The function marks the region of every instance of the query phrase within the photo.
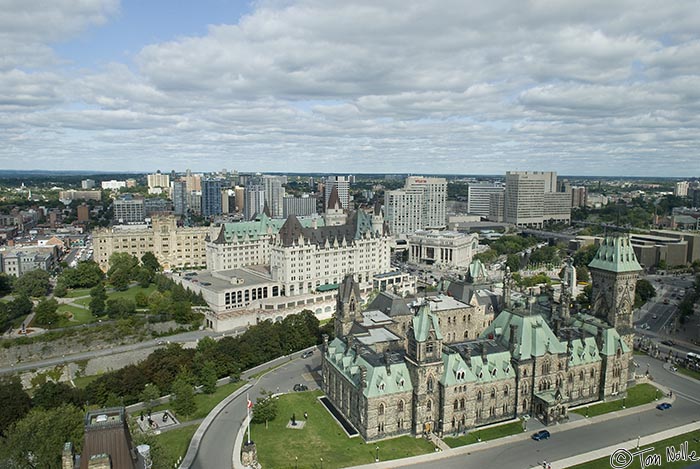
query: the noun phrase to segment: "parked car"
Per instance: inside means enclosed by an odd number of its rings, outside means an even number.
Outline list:
[[[549,439],[551,435],[549,431],[547,430],[540,430],[532,435],[532,439],[536,441],[544,440]]]
[[[307,351],[306,351],[301,354],[301,358],[307,358],[313,355],[313,350],[309,350]]]
[[[293,386],[293,390],[296,392],[308,391],[308,386],[304,384],[298,383]]]
[[[669,346],[672,346],[676,344],[671,340],[663,340],[662,342],[661,340],[661,344]]]
[[[673,404],[664,402],[656,406],[657,409],[660,410],[666,410],[671,408]]]

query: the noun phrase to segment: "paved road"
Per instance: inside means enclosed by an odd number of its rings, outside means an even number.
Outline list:
[[[238,432],[246,415],[246,395],[241,395],[224,408],[208,429],[203,438],[196,459],[190,468],[197,469],[226,468],[231,467],[234,443]],[[306,383],[310,390],[320,388],[314,377],[320,369],[321,359],[317,349],[311,358],[303,359],[299,358],[299,353],[293,354],[294,360],[284,357],[274,362],[285,364],[254,382],[249,391],[250,398],[254,403],[262,389],[273,392],[291,392],[295,383]],[[246,378],[257,371],[253,370],[243,374],[242,378]],[[255,440],[254,433],[251,440]]]
[[[580,427],[569,430],[557,431],[557,426],[549,427],[553,438],[544,441],[536,442],[530,439],[471,453],[465,456],[450,457],[439,460],[440,469],[456,469],[486,467],[494,467],[494,461],[498,461],[497,467],[504,469],[521,469],[525,467],[533,467],[543,460],[555,461],[621,442],[667,430],[688,423],[694,422],[700,419],[700,384],[664,369],[660,361],[646,357],[634,357],[640,366],[637,370],[645,370],[647,362],[651,373],[658,382],[671,388],[677,397],[672,409],[665,411],[651,410]],[[432,462],[405,466],[413,468],[433,468],[438,462]]]

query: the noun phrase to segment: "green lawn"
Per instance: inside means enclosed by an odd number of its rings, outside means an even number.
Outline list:
[[[694,451],[700,455],[700,430],[664,440],[659,441],[647,446],[644,446],[640,449],[651,448],[654,450],[644,454],[645,458],[655,454],[660,458],[660,464],[653,463],[651,464],[646,464],[646,467],[662,467],[665,469],[680,469],[688,467],[693,462],[687,461],[670,461],[667,457],[667,448],[674,447],[676,451],[680,451],[680,445],[686,442],[688,443],[688,453]],[[575,466],[570,466],[570,469],[610,469],[610,457],[605,457]],[[631,469],[641,469],[638,455],[629,459],[629,453],[626,458],[633,461],[630,465],[625,467]],[[636,449],[630,452],[635,453]]]
[[[407,436],[366,444],[361,437],[349,438],[317,398],[321,392],[303,392],[280,396],[277,418],[269,423],[268,428],[263,424],[251,425],[251,438],[256,442],[259,461],[262,467],[281,469],[286,468],[319,468],[323,457],[323,467],[328,469],[373,463],[378,445],[380,460],[385,461],[433,452],[435,447],[426,440]],[[308,419],[303,429],[287,429],[286,425],[294,412],[298,420],[303,418],[304,412],[308,412]]]
[[[135,301],[135,297],[137,293],[142,292],[148,297],[152,292],[156,291],[156,286],[152,284],[145,289],[138,286],[133,286],[128,289],[124,291],[112,291],[108,290],[107,294],[109,298],[128,298]]]
[[[69,289],[67,294],[66,297],[69,298],[75,298],[83,296],[89,296],[90,294],[90,288],[83,288],[79,289]]]
[[[688,376],[697,380],[700,380],[700,372],[688,369],[684,367],[678,367],[678,373]]]
[[[195,394],[195,400],[197,408],[194,414],[184,417],[180,416],[172,410],[170,404],[164,404],[154,407],[154,411],[158,411],[167,409],[175,414],[180,422],[200,419],[206,417],[212,409],[226,397],[244,385],[245,381],[240,381],[233,383],[229,383],[219,387],[217,389],[213,394]]]
[[[582,407],[572,412],[582,415],[592,417],[615,411],[622,410],[624,404],[626,408],[634,407],[654,401],[658,395],[660,398],[662,393],[655,387],[646,383],[642,383],[629,388],[627,393],[627,397],[623,399],[591,405],[587,407]]]
[[[77,388],[84,389],[93,381],[97,379],[101,375],[89,375],[91,376],[86,376],[78,377],[74,378],[73,381],[76,387]]]
[[[57,310],[60,313],[70,313],[72,317],[68,324],[71,325],[78,325],[93,322],[97,320],[88,309],[78,307],[68,304],[60,305]]]
[[[522,422],[518,421],[492,427],[481,430],[477,429],[473,429],[466,435],[458,437],[447,437],[443,439],[446,444],[452,448],[472,444],[478,442],[479,437],[483,441],[487,441],[496,439],[511,435],[523,433],[523,429]]]
[[[186,454],[191,438],[199,426],[198,424],[194,424],[161,433],[155,437],[157,442],[165,454],[165,459],[168,461],[175,461]]]

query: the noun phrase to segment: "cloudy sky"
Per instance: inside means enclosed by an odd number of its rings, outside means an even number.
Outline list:
[[[229,0],[0,0],[0,168],[151,171],[236,169],[240,171],[398,172],[474,174],[501,174],[508,170],[553,170],[570,175],[700,176],[700,2],[679,0],[580,1],[524,0],[443,1],[377,0],[265,0],[246,3]]]

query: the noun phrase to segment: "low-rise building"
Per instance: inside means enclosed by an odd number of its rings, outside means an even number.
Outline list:
[[[30,271],[37,270],[42,270],[51,272],[57,268],[58,264],[59,251],[56,245],[48,245],[46,246],[24,246],[13,248],[6,248],[0,251],[0,261],[3,273],[16,277],[19,277]]]
[[[419,230],[408,236],[408,242],[409,262],[419,264],[433,265],[444,268],[452,268],[465,267],[469,265],[478,246],[478,235],[453,231]]]

